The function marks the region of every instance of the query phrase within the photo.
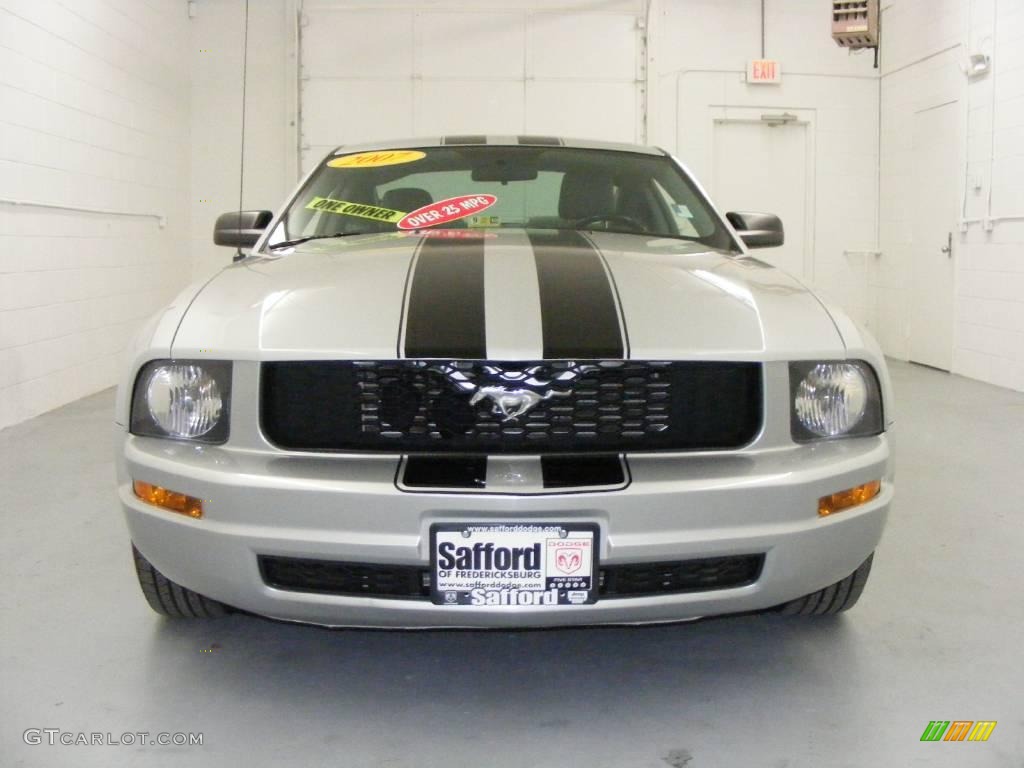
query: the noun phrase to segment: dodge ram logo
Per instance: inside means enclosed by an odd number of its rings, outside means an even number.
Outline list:
[[[582,564],[582,556],[583,550],[580,548],[564,548],[559,550],[556,556],[556,566],[558,570],[566,574],[572,574],[579,570]]]
[[[443,374],[457,389],[471,395],[469,405],[475,405],[488,399],[491,403],[491,413],[505,422],[514,421],[530,412],[541,402],[557,397],[571,396],[571,390],[556,389],[554,384],[568,385],[582,374],[582,367],[573,367],[560,371],[552,378],[542,379],[537,376],[543,371],[543,366],[532,366],[517,370],[508,370],[492,365],[483,366],[483,373],[489,381],[480,382],[471,374],[453,364],[431,366],[436,371]]]

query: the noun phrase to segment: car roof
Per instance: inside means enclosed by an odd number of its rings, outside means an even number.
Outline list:
[[[572,148],[609,150],[660,156],[666,155],[664,151],[656,147],[620,142],[615,142],[541,135],[474,135],[465,134],[433,137],[391,140],[379,142],[344,145],[338,146],[332,154],[347,154],[357,152],[410,149],[418,149],[426,147],[483,145],[500,146],[560,146]]]

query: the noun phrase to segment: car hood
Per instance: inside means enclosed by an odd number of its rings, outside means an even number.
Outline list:
[[[226,268],[199,292],[182,320],[171,349],[175,357],[198,356],[234,359],[392,359],[399,357],[482,358],[497,360],[529,360],[559,358],[708,359],[760,360],[842,356],[842,338],[820,301],[796,279],[758,259],[715,251],[693,242],[613,233],[506,230],[456,230],[368,235],[313,241],[275,255],[251,257]]]

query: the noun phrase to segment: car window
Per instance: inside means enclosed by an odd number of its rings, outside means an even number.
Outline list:
[[[679,235],[695,238],[699,238],[701,234],[695,225],[693,212],[688,204],[684,201],[673,198],[657,180],[652,180],[652,184],[658,196],[659,200],[671,218],[672,223]],[[707,226],[710,222],[702,222]]]
[[[421,189],[427,192],[433,201],[445,200],[463,194],[468,190],[478,193],[491,194],[497,198],[496,202],[486,213],[487,219],[496,222],[490,226],[528,226],[531,219],[544,216],[557,208],[559,192],[565,173],[553,171],[538,171],[537,178],[529,184],[519,183],[473,182],[471,170],[458,171],[414,173],[376,188],[378,198],[383,199],[393,190],[406,188]],[[484,219],[470,219],[469,224],[478,223]]]
[[[575,148],[483,145],[337,154],[327,158],[299,192],[269,243],[306,237],[437,228],[514,228],[600,230],[695,240],[715,248],[737,250],[718,216],[688,178],[669,157],[630,152]]]

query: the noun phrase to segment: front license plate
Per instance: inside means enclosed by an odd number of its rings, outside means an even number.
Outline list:
[[[439,605],[506,606],[567,606],[591,604],[597,602],[597,564],[598,526],[592,523],[440,523],[430,526],[431,547],[432,601]]]

